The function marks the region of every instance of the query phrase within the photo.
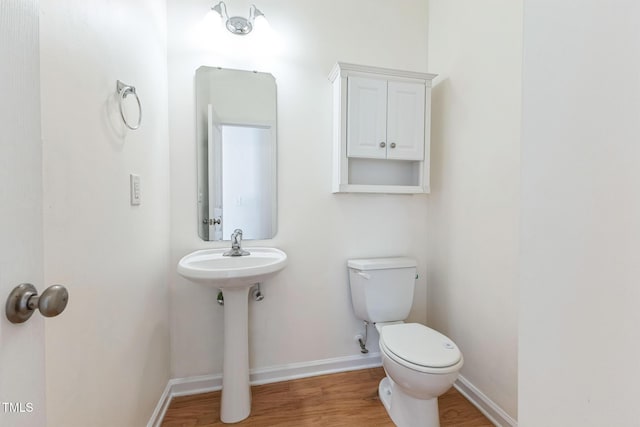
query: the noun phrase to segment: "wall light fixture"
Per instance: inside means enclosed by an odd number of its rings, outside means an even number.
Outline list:
[[[255,20],[260,17],[264,18],[264,14],[254,5],[250,6],[248,19],[240,16],[229,17],[227,13],[225,2],[221,1],[210,9],[217,12],[224,21],[227,29],[232,33],[236,35],[248,35],[253,29]]]

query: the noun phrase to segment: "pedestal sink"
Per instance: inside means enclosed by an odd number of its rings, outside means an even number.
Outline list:
[[[190,280],[213,288],[222,290],[224,299],[224,344],[223,381],[221,401],[221,420],[226,423],[236,423],[248,417],[251,410],[251,397],[249,377],[248,328],[248,299],[251,286],[275,275],[287,265],[287,255],[277,248],[247,248],[251,255],[231,257],[222,255],[229,249],[221,248],[196,251],[183,257],[178,263],[177,272],[182,276]]]

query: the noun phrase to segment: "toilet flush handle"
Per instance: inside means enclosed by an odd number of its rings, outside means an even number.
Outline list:
[[[359,271],[356,273],[367,280],[371,279],[370,278],[370,275],[361,271]]]

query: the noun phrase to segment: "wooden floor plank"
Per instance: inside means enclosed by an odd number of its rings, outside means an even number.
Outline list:
[[[372,427],[394,427],[377,395],[378,383],[385,376],[382,368],[369,369],[256,386],[252,387],[252,411],[250,417],[234,425],[261,427],[267,426],[298,427],[302,426],[345,427],[361,426]],[[161,427],[210,427],[226,425],[219,420],[220,392],[173,398]],[[441,427],[492,427],[492,423],[459,393],[454,388],[439,398],[440,417]]]

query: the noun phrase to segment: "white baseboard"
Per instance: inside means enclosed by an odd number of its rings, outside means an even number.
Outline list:
[[[372,353],[365,355],[359,355],[282,365],[252,370],[250,372],[250,385],[258,385],[286,381],[308,377],[378,367],[382,365],[380,353]],[[160,427],[160,426],[173,397],[192,395],[221,390],[222,386],[222,374],[172,379],[168,383],[146,427]]]
[[[453,386],[475,406],[495,425],[499,427],[517,427],[517,422],[499,406],[483,393],[469,381],[464,377],[460,375]]]
[[[169,406],[171,401],[170,386],[170,380],[163,392],[157,405],[146,427],[160,427],[163,419]]]
[[[349,371],[378,367],[382,366],[380,353],[371,353],[364,355],[359,355],[319,360],[315,361],[290,364],[255,370],[251,371],[251,385],[257,385],[285,381],[309,377]]]

